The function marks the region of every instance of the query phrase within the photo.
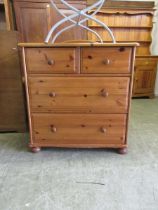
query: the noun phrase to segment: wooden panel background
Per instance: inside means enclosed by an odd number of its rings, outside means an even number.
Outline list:
[[[26,117],[24,103],[23,89],[22,84],[20,70],[18,53],[16,49],[17,41],[17,33],[13,31],[0,31],[0,48],[1,46],[0,55],[0,131],[18,131],[20,132],[25,130],[26,128]]]

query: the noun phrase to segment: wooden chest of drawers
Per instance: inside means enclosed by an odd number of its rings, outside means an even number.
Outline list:
[[[127,132],[129,113],[130,100],[132,87],[133,63],[134,63],[136,43],[126,44],[58,44],[51,45],[39,44],[21,44],[18,45],[22,47],[24,68],[29,120],[30,126],[30,146],[34,152],[39,151],[41,147],[67,147],[90,148],[118,148],[120,153],[125,153],[127,146]]]

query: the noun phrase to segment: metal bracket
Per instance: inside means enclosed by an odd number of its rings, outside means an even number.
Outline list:
[[[90,20],[94,21],[104,28],[104,29],[108,31],[108,32],[111,37],[113,43],[116,43],[114,36],[112,32],[107,25],[94,17],[93,16],[100,10],[103,5],[105,1],[106,0],[100,0],[88,7],[83,9],[84,10],[79,10],[74,7],[68,3],[64,0],[60,0],[61,2],[62,3],[74,12],[74,14],[67,16],[60,11],[54,2],[54,0],[51,0],[51,4],[54,9],[61,15],[64,17],[64,18],[55,24],[50,30],[45,40],[46,43],[48,43],[52,35],[56,29],[64,23],[68,21],[70,21],[72,24],[63,28],[59,31],[56,33],[51,42],[54,43],[59,35],[65,31],[74,27],[77,25],[86,30],[96,35],[96,36],[102,44],[103,42],[103,41],[100,35],[95,31],[91,29],[84,25],[82,24],[85,22],[90,19]],[[96,9],[92,14],[88,14],[93,8],[97,8]],[[83,15],[84,19],[80,19]],[[75,19],[74,21],[74,17],[76,19],[77,17],[77,22]]]

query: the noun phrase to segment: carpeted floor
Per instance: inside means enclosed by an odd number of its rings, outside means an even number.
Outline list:
[[[129,154],[121,156],[112,150],[65,149],[43,149],[39,154],[33,154],[27,151],[27,134],[0,134],[0,210],[158,210],[158,99],[136,99],[132,101],[132,109],[130,121],[129,136]]]

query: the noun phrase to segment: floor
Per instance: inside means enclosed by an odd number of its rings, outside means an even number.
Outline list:
[[[136,99],[132,101],[132,108],[129,132],[129,153],[126,155],[120,155],[112,150],[65,149],[45,149],[36,155],[27,151],[27,144],[28,134],[0,134],[0,210],[158,210],[158,99]]]

